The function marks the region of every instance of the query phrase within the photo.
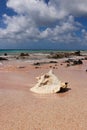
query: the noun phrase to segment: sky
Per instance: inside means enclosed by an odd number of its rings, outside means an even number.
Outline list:
[[[0,0],[0,49],[56,49],[67,50],[71,50],[75,49],[78,50],[82,49],[83,50],[87,50],[87,0]]]

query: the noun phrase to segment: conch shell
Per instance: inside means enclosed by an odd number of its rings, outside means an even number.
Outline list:
[[[56,93],[60,91],[61,89],[65,89],[67,87],[67,83],[62,83],[52,72],[52,70],[49,71],[49,72],[45,74],[40,77],[37,77],[38,81],[36,85],[32,88],[30,89],[32,92],[45,94],[50,93]]]

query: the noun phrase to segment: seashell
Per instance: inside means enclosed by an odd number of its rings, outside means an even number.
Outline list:
[[[67,87],[67,83],[64,83],[59,80],[53,73],[51,69],[49,72],[37,78],[38,81],[36,85],[30,89],[32,92],[45,94],[50,93],[56,93],[60,91],[62,87],[62,89],[63,89]]]

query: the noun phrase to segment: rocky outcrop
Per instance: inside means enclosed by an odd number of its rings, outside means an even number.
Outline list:
[[[4,57],[0,57],[0,61],[7,60],[8,60],[8,59]]]
[[[70,66],[75,65],[79,65],[83,64],[82,60],[80,59],[77,60],[73,59],[69,59],[65,61],[67,63],[67,67]]]

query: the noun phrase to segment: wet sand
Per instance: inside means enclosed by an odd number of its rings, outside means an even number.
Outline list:
[[[36,79],[34,78],[50,70],[50,66],[54,67],[55,65],[55,64],[44,64],[39,66],[39,68],[34,68],[36,67],[27,63],[11,62],[10,61],[6,63],[8,64],[2,65],[0,67],[0,130],[86,130],[87,128],[87,72],[85,71],[87,66],[87,61],[84,61],[83,65],[72,66],[70,67],[66,67],[66,64],[60,65],[60,63],[56,64],[56,68],[52,70],[58,78],[63,81],[69,83],[68,87],[68,91],[64,92],[65,93],[49,94],[36,94],[31,92],[30,89],[32,87],[36,84]]]

